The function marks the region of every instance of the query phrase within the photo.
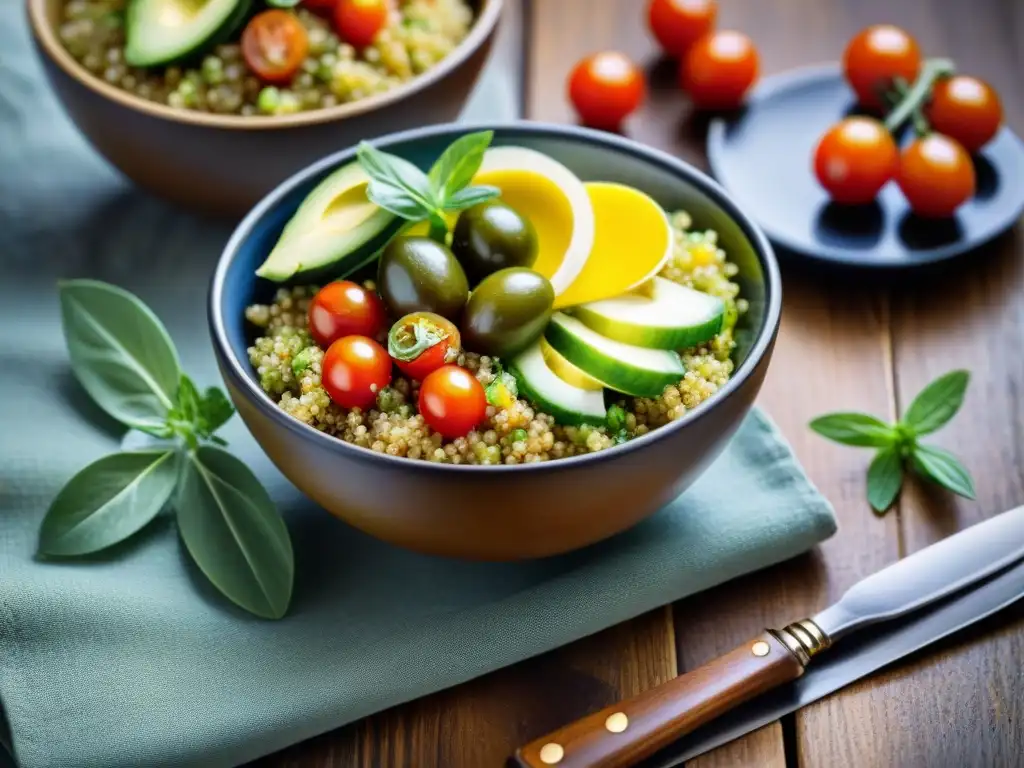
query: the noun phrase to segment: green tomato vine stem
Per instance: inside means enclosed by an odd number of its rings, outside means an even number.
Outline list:
[[[930,97],[935,82],[941,78],[947,77],[955,73],[955,63],[949,59],[929,59],[925,63],[915,83],[904,93],[900,93],[901,98],[885,120],[885,126],[891,133],[895,133],[911,118],[914,122],[915,129],[920,136],[926,134],[929,129],[923,114],[924,105]]]

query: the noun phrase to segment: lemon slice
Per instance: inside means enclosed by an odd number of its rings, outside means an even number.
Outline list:
[[[580,389],[591,391],[603,390],[604,384],[570,362],[549,344],[545,338],[541,336],[541,350],[544,360],[551,371],[563,381]]]

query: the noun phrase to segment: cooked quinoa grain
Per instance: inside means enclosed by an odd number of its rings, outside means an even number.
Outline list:
[[[276,399],[285,412],[314,428],[368,450],[406,458],[452,464],[512,465],[563,458],[599,451],[651,431],[683,416],[719,391],[732,375],[733,330],[738,317],[748,309],[733,278],[738,270],[717,244],[717,233],[692,231],[690,217],[682,211],[671,216],[675,239],[673,255],[660,275],[725,300],[727,318],[722,332],[706,345],[680,352],[687,372],[678,383],[667,387],[659,398],[621,398],[610,406],[609,426],[562,426],[523,399],[512,397],[501,407],[488,404],[485,421],[465,437],[449,442],[428,427],[416,410],[419,383],[399,375],[377,397],[377,407],[369,411],[342,409],[330,399],[320,382],[323,351],[316,346],[305,329],[309,303],[319,288],[315,286],[280,289],[270,304],[247,307],[246,318],[260,333],[247,352],[263,389]],[[485,388],[497,378],[499,362],[489,357],[463,351],[456,362],[472,372]]]

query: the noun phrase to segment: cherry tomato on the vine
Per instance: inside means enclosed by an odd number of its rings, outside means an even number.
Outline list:
[[[885,184],[896,176],[899,163],[899,152],[893,137],[880,121],[865,117],[850,117],[836,124],[824,134],[816,148],[814,156],[814,170],[819,181],[835,202],[842,204],[865,204],[874,199]]]
[[[375,340],[362,336],[347,336],[332,343],[323,358],[321,380],[322,385],[334,402],[345,408],[359,408],[366,410],[375,404],[378,393],[391,382],[392,362],[386,351]]]
[[[257,14],[247,24],[242,34],[241,45],[243,56],[248,67],[262,80],[268,83],[288,84],[299,70],[308,53],[309,44],[306,29],[294,14],[282,9],[270,9]]]
[[[387,0],[337,0],[334,13],[335,28],[341,39],[358,49],[370,46],[387,23],[390,12],[390,8]]]
[[[684,56],[695,42],[713,29],[717,16],[717,0],[650,0],[648,7],[648,26],[664,52],[669,56],[678,57]]]
[[[434,371],[422,382],[418,402],[418,410],[428,425],[443,436],[452,439],[465,436],[485,419],[487,403],[484,388],[470,371],[454,365],[447,365]]]
[[[438,368],[455,360],[461,350],[461,336],[456,326],[444,317],[431,312],[416,312],[403,317],[392,326],[388,336],[388,351],[398,368],[410,378],[421,381]]]
[[[917,139],[904,150],[901,156],[897,181],[913,212],[924,218],[945,218],[953,215],[960,206],[974,195],[976,187],[976,175],[971,158],[963,146],[949,137],[936,133],[931,133],[923,138]]]
[[[957,140],[968,152],[975,153],[990,141],[997,133],[1003,122],[1003,111],[1001,101],[997,93],[988,83],[970,76],[957,75],[938,81],[934,86],[930,102],[926,108],[926,116],[933,130]]]
[[[759,57],[755,46],[749,37],[737,31],[723,30],[705,35],[692,46],[682,64],[681,73],[682,86],[689,94],[696,107],[709,110],[727,110],[739,107],[748,91],[757,79],[759,70]]]
[[[351,281],[336,281],[328,284],[321,289],[310,303],[308,314],[308,325],[311,336],[323,348],[327,348],[335,341],[346,336],[359,335],[374,338],[383,330],[387,322],[386,311],[382,301],[376,294]]]
[[[892,25],[882,24],[865,28],[849,41],[843,57],[843,69],[847,81],[856,94],[861,106],[876,109],[884,106],[880,91],[890,88],[894,78],[900,77],[912,84],[917,77],[921,66],[921,54],[917,41],[901,28]]]
[[[613,130],[627,117],[641,105],[646,97],[647,87],[643,72],[629,57],[617,51],[605,51],[586,57],[575,66],[570,76],[568,87],[569,97],[582,122],[592,127]]]

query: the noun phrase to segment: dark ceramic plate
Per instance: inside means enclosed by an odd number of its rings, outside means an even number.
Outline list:
[[[746,214],[753,218],[775,244],[805,257],[826,262],[881,268],[906,268],[953,258],[986,243],[1015,224],[1024,210],[1024,143],[1006,127],[974,158],[979,187],[976,197],[961,208],[952,220],[926,221],[913,215],[895,183],[887,185],[873,205],[851,209],[832,204],[812,173],[812,153],[821,135],[836,121],[855,111],[855,100],[837,65],[802,69],[765,79],[753,92],[744,111],[733,117],[716,119],[711,123],[707,148],[712,172]],[[903,138],[904,143],[913,137],[908,133]]]

